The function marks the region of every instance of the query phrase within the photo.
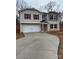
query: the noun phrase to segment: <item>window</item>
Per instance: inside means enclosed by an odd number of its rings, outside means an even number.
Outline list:
[[[50,15],[49,18],[50,16],[50,20],[54,20],[57,21],[58,19],[58,15]]]
[[[56,19],[58,20],[58,15],[56,15]]]
[[[54,24],[54,28],[57,28],[57,24]]]
[[[56,19],[56,16],[54,16],[54,19]]]
[[[31,14],[24,14],[24,19],[31,19]]]
[[[56,16],[58,15],[54,16],[54,20],[57,21],[58,20],[58,16]]]
[[[45,20],[47,20],[47,15],[42,15],[42,19]]]
[[[53,28],[51,29],[56,28],[57,28],[57,24],[50,24],[50,28]]]
[[[50,28],[53,28],[53,24],[50,24]]]
[[[50,20],[53,20],[53,15],[48,16],[50,17]]]
[[[34,15],[36,14],[33,15],[34,19],[39,19],[39,15]]]

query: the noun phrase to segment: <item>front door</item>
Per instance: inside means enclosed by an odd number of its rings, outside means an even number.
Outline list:
[[[44,32],[47,32],[47,24],[44,24]]]

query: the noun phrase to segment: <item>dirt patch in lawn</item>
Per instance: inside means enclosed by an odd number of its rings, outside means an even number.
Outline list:
[[[59,36],[60,44],[59,42],[58,54],[58,59],[63,59],[63,30],[59,30],[61,31],[54,31],[48,32],[49,34],[56,35],[58,38]]]

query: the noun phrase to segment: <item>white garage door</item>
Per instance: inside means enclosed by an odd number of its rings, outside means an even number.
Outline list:
[[[22,31],[25,32],[40,32],[41,30],[41,29],[40,25],[23,25]]]

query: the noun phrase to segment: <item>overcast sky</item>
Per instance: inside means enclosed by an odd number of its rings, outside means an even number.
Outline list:
[[[63,0],[25,0],[29,6],[31,6],[38,9],[41,8],[39,7],[47,4],[47,3],[51,1],[55,1],[56,3],[60,5],[60,11],[63,10]]]

